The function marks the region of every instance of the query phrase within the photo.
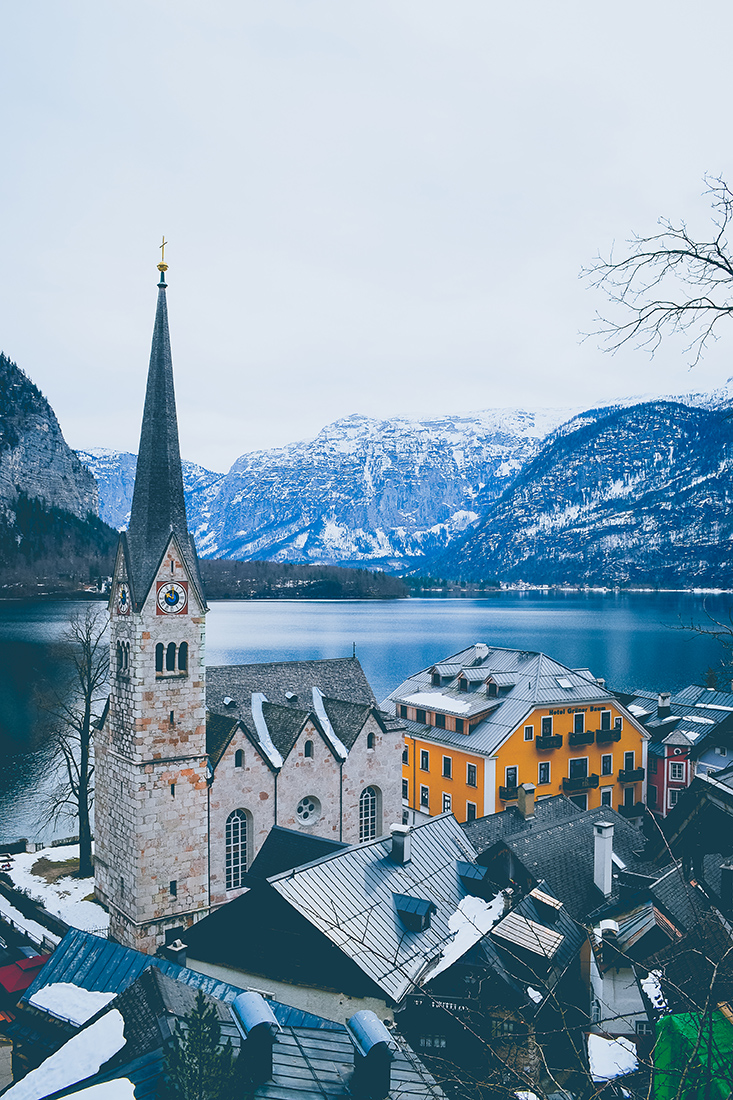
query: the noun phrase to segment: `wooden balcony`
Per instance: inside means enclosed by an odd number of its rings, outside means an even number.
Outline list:
[[[599,777],[596,773],[588,776],[580,778],[572,778],[563,777],[562,783],[563,791],[580,791],[598,787],[599,783]]]
[[[643,816],[645,809],[644,803],[639,802],[629,805],[622,804],[617,806],[618,813],[622,816],[628,818],[633,818]]]
[[[571,732],[568,738],[568,742],[570,746],[589,745],[594,743],[595,735],[593,731],[586,731],[581,733]]]
[[[499,796],[500,800],[505,801],[516,800],[518,797],[518,786],[509,787],[505,786],[499,786]]]
[[[596,743],[618,742],[621,738],[622,732],[621,730],[610,729],[608,730],[597,730],[595,735]]]
[[[535,746],[538,751],[544,751],[551,750],[562,747],[563,740],[563,736],[558,734],[547,736],[540,736],[535,739]]]
[[[618,781],[624,783],[634,783],[643,780],[645,777],[645,770],[642,766],[634,769],[623,769],[618,772]]]

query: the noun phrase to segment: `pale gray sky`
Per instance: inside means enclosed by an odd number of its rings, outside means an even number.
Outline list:
[[[168,237],[169,301],[183,454],[211,468],[224,469],[243,451],[304,438],[343,414],[421,415],[498,406],[588,405],[628,394],[712,389],[732,375],[733,329],[692,372],[680,343],[666,345],[655,360],[629,349],[613,358],[577,338],[605,302],[576,278],[581,265],[633,230],[650,231],[661,213],[707,229],[702,173],[733,174],[729,91],[733,6],[726,0],[694,5],[673,0],[499,4],[490,0],[76,0],[0,0],[1,98],[0,347],[23,367],[51,400],[70,444],[136,450],[153,316],[160,235]]]

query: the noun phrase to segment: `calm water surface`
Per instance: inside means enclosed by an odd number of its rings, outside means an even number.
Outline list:
[[[382,699],[410,673],[479,640],[492,645],[542,650],[571,667],[588,667],[615,689],[673,690],[701,679],[709,666],[719,664],[723,651],[717,642],[677,628],[686,623],[704,621],[706,612],[727,621],[733,597],[727,593],[704,597],[686,593],[503,593],[482,599],[414,599],[398,601],[214,601],[207,619],[207,664],[223,664],[350,656],[353,644],[378,699]],[[34,692],[43,673],[53,672],[53,645],[61,638],[71,612],[85,606],[68,601],[48,602],[0,601],[0,842],[24,835],[41,838],[54,832],[38,822],[37,805],[50,769],[43,728],[34,701]]]

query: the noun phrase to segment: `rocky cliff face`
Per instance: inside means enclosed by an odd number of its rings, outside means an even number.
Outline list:
[[[274,450],[244,454],[224,476],[184,463],[188,517],[201,557],[251,558],[343,564],[360,564],[396,568],[440,550],[475,521],[536,451],[547,433],[570,416],[574,410],[490,410],[479,413],[417,421],[402,418],[380,421],[354,415],[325,427],[316,438]],[[132,491],[135,456],[96,452],[79,452],[100,482],[103,518],[119,527],[126,523]]]
[[[84,520],[90,512],[96,516],[98,507],[98,491],[94,477],[65,441],[53,410],[38,389],[16,365],[4,355],[0,353],[0,507],[7,511],[21,492],[30,498],[36,498],[48,506],[65,511]]]
[[[729,586],[733,581],[733,427],[728,408],[689,407],[676,402],[657,401],[624,408],[588,412],[558,430],[477,525],[435,562],[435,568],[468,579],[489,576],[540,583],[653,584]]]

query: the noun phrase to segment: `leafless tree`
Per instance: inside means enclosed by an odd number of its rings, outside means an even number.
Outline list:
[[[600,327],[588,335],[600,337],[607,350],[614,351],[629,342],[647,350],[652,356],[666,334],[683,334],[689,341],[685,350],[692,355],[692,365],[697,363],[711,340],[717,339],[718,322],[733,316],[733,256],[726,236],[733,217],[733,192],[723,178],[705,176],[705,182],[712,209],[712,231],[710,240],[695,240],[684,221],[673,222],[665,218],[659,220],[660,232],[647,236],[633,235],[626,243],[625,255],[618,259],[613,252],[606,258],[599,254],[591,265],[581,271],[581,278],[605,292],[613,305],[618,307],[618,320],[597,314]]]
[[[43,814],[49,821],[68,816],[77,819],[80,847],[79,877],[89,877],[93,872],[90,819],[93,802],[93,740],[95,712],[100,711],[104,701],[109,669],[109,649],[106,634],[108,618],[98,605],[89,603],[83,612],[74,614],[62,638],[59,656],[68,663],[69,675],[51,688],[41,704],[51,720],[51,742],[55,750],[57,769],[57,779],[44,803]]]

